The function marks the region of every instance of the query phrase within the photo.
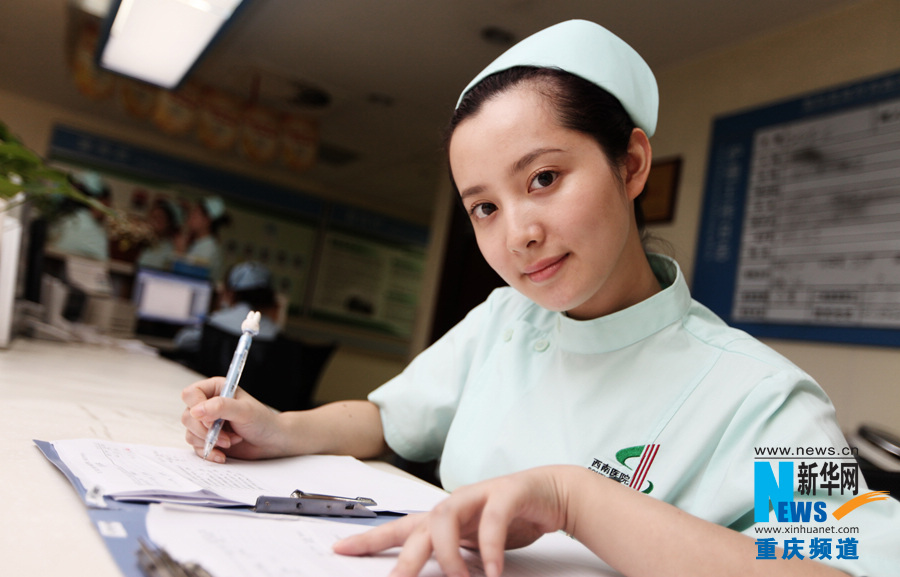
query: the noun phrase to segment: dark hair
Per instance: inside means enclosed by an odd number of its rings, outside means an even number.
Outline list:
[[[271,276],[265,285],[242,290],[235,289],[231,282],[233,270],[244,263],[235,263],[229,267],[225,275],[225,284],[227,289],[232,292],[234,303],[246,303],[254,310],[271,307],[277,304],[276,294],[271,282]]]
[[[251,309],[255,310],[267,308],[276,305],[277,301],[274,290],[269,286],[241,291],[233,291],[235,302],[240,302],[248,304]]]
[[[210,233],[214,236],[218,236],[219,230],[223,227],[230,225],[231,221],[230,215],[226,213],[215,219],[212,218],[203,202],[198,202],[198,206],[203,213],[210,221]]]
[[[171,237],[176,235],[180,228],[178,221],[178,216],[173,205],[161,198],[157,198],[153,204],[153,209],[159,208],[166,215],[167,223],[165,234],[166,237]]]
[[[466,93],[454,113],[444,135],[444,149],[449,153],[449,144],[456,127],[466,119],[478,113],[486,102],[497,96],[525,83],[532,84],[552,104],[555,116],[562,127],[582,133],[594,139],[599,145],[613,168],[620,168],[625,161],[632,132],[636,126],[617,98],[601,87],[580,77],[557,68],[547,68],[527,66],[517,66],[487,76]],[[638,228],[643,230],[644,220],[638,197],[634,204]],[[458,191],[450,168],[450,177],[454,190]]]
[[[89,208],[80,201],[59,194],[54,196],[54,205],[51,210],[54,215],[58,217],[70,214],[78,210]],[[104,182],[102,188],[99,192],[92,192],[79,180],[72,174],[67,174],[67,181],[71,186],[86,196],[100,202],[108,201],[111,197],[111,188]]]

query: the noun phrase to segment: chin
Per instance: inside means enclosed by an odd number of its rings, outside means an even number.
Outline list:
[[[566,312],[584,305],[589,298],[578,294],[570,294],[563,291],[547,290],[551,287],[536,287],[532,285],[515,284],[509,283],[513,288],[544,309],[554,312]]]
[[[558,312],[563,313],[576,308],[583,303],[574,302],[567,300],[561,301],[558,299],[541,299],[532,297],[526,293],[526,295],[534,302],[543,308],[552,312]]]

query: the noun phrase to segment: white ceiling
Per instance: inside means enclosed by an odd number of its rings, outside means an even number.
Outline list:
[[[194,78],[248,95],[254,73],[261,78],[261,99],[288,110],[296,81],[316,86],[332,94],[332,105],[318,113],[325,148],[353,152],[359,159],[343,165],[325,161],[295,179],[298,188],[325,188],[339,192],[348,199],[388,206],[391,212],[427,222],[434,191],[444,170],[440,167],[440,133],[460,89],[504,48],[481,39],[480,31],[487,26],[501,27],[520,39],[557,21],[582,17],[602,23],[636,48],[654,69],[661,70],[683,61],[849,4],[851,0],[254,0],[197,69]],[[68,0],[1,0],[0,5],[0,88],[79,113],[105,116],[104,121],[127,123],[127,117],[113,107],[92,102],[75,89],[66,62],[65,40]],[[392,105],[372,101],[387,98]]]

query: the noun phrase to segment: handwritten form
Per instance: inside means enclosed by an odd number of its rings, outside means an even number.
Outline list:
[[[120,500],[183,503],[214,506],[239,505],[253,505],[260,495],[288,497],[296,489],[311,493],[321,493],[346,497],[370,497],[379,504],[370,508],[376,511],[428,511],[448,494],[433,486],[373,468],[352,457],[313,455],[261,461],[243,461],[231,459],[223,465],[202,460],[191,449],[120,443],[94,439],[59,440],[52,443],[60,458],[78,479],[88,492]]]
[[[331,577],[387,576],[395,564],[399,549],[393,549],[375,556],[363,557],[346,557],[332,553],[332,544],[339,539],[365,531],[370,527],[305,517],[274,515],[257,515],[252,517],[215,510],[192,508],[188,510],[162,505],[151,505],[146,521],[148,533],[153,542],[181,562],[195,562],[217,577],[294,577],[304,575],[327,575]],[[591,577],[619,575],[578,542],[560,533],[546,534],[533,545],[506,553],[504,576],[517,577]],[[469,551],[462,551],[472,576],[483,577],[484,573],[478,555]],[[433,558],[420,573],[424,577],[444,575]]]

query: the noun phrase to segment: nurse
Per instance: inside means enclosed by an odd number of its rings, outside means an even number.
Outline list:
[[[170,268],[175,254],[175,240],[179,234],[183,219],[183,212],[180,206],[172,200],[167,198],[157,198],[148,215],[148,220],[155,234],[155,241],[142,251],[137,261],[138,266],[157,268],[165,270]]]
[[[48,248],[59,252],[82,256],[102,261],[109,260],[109,241],[105,224],[106,216],[99,208],[77,205],[58,221],[54,222],[48,232]],[[98,173],[91,171],[84,171],[69,176],[70,183],[80,191],[107,206],[111,206],[111,189]]]
[[[278,337],[280,330],[277,324],[279,309],[271,271],[261,263],[254,261],[245,261],[232,266],[225,276],[224,288],[219,300],[219,307],[211,313],[206,323],[236,337],[241,337],[244,322],[251,311],[257,311],[261,313],[258,333],[254,336],[254,341],[273,341]],[[196,353],[200,350],[203,331],[203,325],[184,327],[174,337],[175,353]]]
[[[454,494],[429,515],[412,516],[334,546],[342,554],[367,554],[404,544],[395,575],[415,575],[433,553],[448,575],[467,575],[458,546],[480,546],[487,576],[500,574],[504,547],[526,544],[548,531],[567,530],[624,575],[837,574],[834,569],[810,559],[758,561],[754,517],[754,448],[782,446],[847,449],[829,399],[809,375],[749,335],[731,328],[692,298],[676,261],[644,250],[635,201],[646,183],[652,159],[649,139],[657,124],[657,86],[650,68],[631,47],[602,27],[586,21],[569,21],[546,29],[514,46],[477,76],[463,92],[451,122],[447,145],[453,182],[470,216],[481,253],[509,286],[498,290],[401,373],[362,401],[335,403],[308,412],[273,414],[248,396],[213,397],[223,384],[218,377],[185,388],[187,440],[200,453],[207,427],[220,416],[231,423],[212,458],[259,458],[308,453],[339,453],[368,459],[390,449],[408,460],[440,459],[440,483]],[[866,505],[855,512],[869,554],[851,560],[830,555],[822,560],[854,574],[883,574],[898,563],[897,531],[900,507],[894,500]],[[821,497],[831,512],[847,499],[836,493]]]
[[[224,259],[222,247],[218,239],[218,230],[228,222],[225,203],[220,196],[207,196],[192,204],[187,217],[181,235],[175,240],[175,260],[202,267],[208,270],[209,278],[214,281],[218,281],[223,273]]]

